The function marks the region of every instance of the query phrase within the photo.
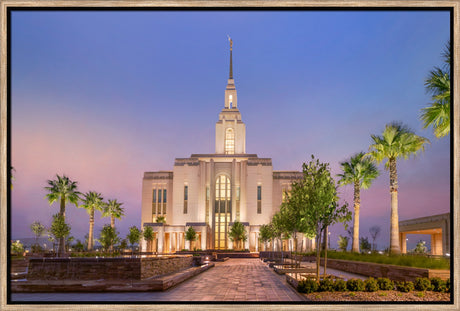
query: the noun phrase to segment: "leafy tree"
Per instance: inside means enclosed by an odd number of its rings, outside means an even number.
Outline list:
[[[85,248],[84,244],[80,241],[82,240],[77,239],[76,243],[72,246],[75,251],[78,252],[83,252]]]
[[[374,179],[378,177],[379,172],[374,162],[370,157],[366,156],[364,152],[360,152],[350,158],[350,160],[340,163],[343,173],[337,175],[341,178],[338,183],[342,186],[344,185],[353,184],[354,188],[354,216],[353,227],[352,250],[354,252],[359,252],[359,243],[358,239],[359,235],[359,217],[361,201],[360,196],[360,188],[368,189]]]
[[[320,163],[312,154],[312,160],[308,163],[303,163],[303,177],[291,191],[291,196],[296,197],[301,201],[298,203],[300,208],[300,219],[305,227],[307,232],[315,232],[317,243],[317,258],[316,262],[317,278],[317,282],[319,282],[320,268],[320,257],[321,233],[325,228],[338,222],[345,222],[351,219],[351,214],[346,203],[340,206],[338,202],[339,199],[335,182],[331,175],[330,169],[328,163]],[[326,272],[327,254],[326,250],[325,255],[324,271]]]
[[[59,200],[60,204],[60,215],[65,219],[65,211],[66,203],[71,203],[78,207],[79,196],[81,193],[77,191],[77,182],[71,181],[68,177],[64,175],[62,176],[56,175],[57,179],[53,180],[48,180],[47,182],[49,186],[44,188],[49,192],[46,197],[50,205]],[[63,253],[65,246],[64,236],[59,241],[59,246],[58,253]]]
[[[127,236],[126,236],[131,246],[133,252],[134,250],[134,244],[139,243],[141,236],[142,232],[135,226],[133,226],[129,228],[129,232]]]
[[[46,230],[45,226],[43,225],[38,221],[34,221],[31,225],[30,228],[33,233],[34,233],[35,237],[35,245],[37,246],[39,245],[38,240],[44,233]]]
[[[125,250],[127,248],[128,244],[126,239],[122,239],[120,243],[119,248],[121,250]]]
[[[339,249],[344,252],[346,251],[348,246],[349,238],[345,236],[339,235],[338,244]]]
[[[111,227],[115,229],[115,219],[120,219],[125,215],[124,212],[124,208],[121,207],[123,204],[114,199],[113,200],[109,199],[108,203],[104,204],[103,208],[102,217],[111,217]]]
[[[53,216],[53,220],[51,226],[49,230],[51,234],[54,238],[56,240],[65,239],[70,233],[71,227],[65,222],[65,218],[59,213],[54,215]],[[61,256],[64,250],[65,249],[59,247],[58,251],[58,255]]]
[[[65,245],[68,252],[70,247],[70,246],[72,242],[75,238],[73,236],[69,236],[65,238]]]
[[[369,155],[379,163],[386,160],[385,169],[388,169],[390,174],[391,213],[390,242],[390,254],[400,254],[399,235],[398,194],[397,168],[396,164],[398,158],[408,159],[412,155],[416,155],[420,150],[424,150],[425,144],[429,143],[429,139],[419,136],[402,124],[393,122],[385,126],[382,136],[375,135],[371,135],[373,142],[370,147]]]
[[[106,224],[108,225],[104,225],[100,232],[99,238],[98,240],[101,245],[106,252],[110,249],[112,250],[114,245],[118,243],[120,239],[118,235],[119,234],[113,226]]]
[[[434,131],[434,135],[438,138],[448,135],[450,132],[450,108],[451,104],[450,95],[450,70],[451,56],[450,52],[451,48],[451,44],[449,40],[442,54],[444,62],[444,67],[435,67],[430,72],[428,77],[425,81],[425,88],[427,92],[433,96],[431,98],[432,102],[429,107],[422,108],[420,117],[423,123],[423,127],[426,128],[432,126]]]
[[[12,241],[11,244],[11,248],[10,252],[13,254],[22,254],[24,251],[24,247],[22,243],[18,240],[16,241]]]
[[[233,224],[230,228],[228,235],[231,241],[236,243],[237,246],[236,249],[242,249],[241,244],[241,242],[246,242],[247,238],[246,232],[244,226],[241,222],[235,220]]]
[[[197,235],[196,232],[193,227],[189,227],[187,231],[186,230],[185,239],[186,240],[190,242],[190,250],[192,250],[192,243],[197,239]]]
[[[146,227],[144,227],[143,234],[144,239],[147,241],[147,250],[148,252],[152,251],[152,242],[155,238],[155,234],[152,227],[148,226]]]
[[[363,252],[367,252],[371,250],[371,245],[368,240],[368,237],[361,237],[360,240],[360,247]]]
[[[378,226],[374,226],[369,229],[369,234],[370,232],[373,242],[373,250],[377,249],[376,248],[375,241],[381,230],[382,229]]]
[[[424,254],[427,252],[426,242],[421,240],[416,244],[416,246],[414,250],[415,253]]]
[[[89,216],[89,225],[88,244],[88,248],[87,246],[88,251],[92,251],[94,244],[94,236],[93,238],[94,230],[94,216],[95,210],[102,211],[104,205],[102,195],[99,193],[91,191],[84,194],[83,204],[78,207],[85,208]]]
[[[270,242],[273,238],[273,230],[271,222],[270,224],[265,224],[260,227],[259,232],[259,238],[262,243],[264,243],[266,250],[266,243]]]

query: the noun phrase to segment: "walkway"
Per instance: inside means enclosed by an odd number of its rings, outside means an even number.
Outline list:
[[[211,301],[215,302],[248,301],[301,301],[305,299],[286,283],[284,275],[278,275],[264,263],[257,259],[230,259],[224,262],[218,262],[215,267],[171,289],[164,292],[120,293],[50,293],[12,294],[12,301],[91,301],[138,302],[161,301]]]

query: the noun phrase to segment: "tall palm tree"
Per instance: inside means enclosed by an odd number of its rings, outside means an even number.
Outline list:
[[[115,218],[117,219],[121,219],[125,214],[124,215],[124,210],[125,209],[120,206],[124,203],[120,203],[115,199],[113,200],[109,199],[107,204],[104,205],[103,214],[102,212],[102,217],[111,217],[111,226],[114,230],[115,226]]]
[[[81,193],[77,189],[77,182],[71,181],[68,177],[64,175],[62,177],[56,174],[57,180],[48,180],[47,182],[49,186],[44,188],[50,192],[45,196],[51,206],[55,201],[60,201],[60,210],[59,214],[63,217],[65,222],[65,209],[66,203],[71,203],[78,207],[79,196]],[[59,248],[58,252],[61,253],[64,251],[65,241],[63,237],[59,239]]]
[[[421,119],[423,123],[423,127],[426,128],[432,126],[436,137],[440,138],[449,134],[450,132],[450,82],[451,45],[450,40],[446,45],[442,54],[444,62],[443,68],[437,67],[430,71],[428,78],[425,81],[426,92],[432,95],[431,99],[433,101],[430,106],[421,109]]]
[[[88,252],[92,250],[94,242],[93,234],[94,228],[94,214],[96,210],[102,211],[104,204],[103,199],[101,194],[93,191],[91,191],[84,194],[83,204],[78,207],[85,208],[90,217],[89,222],[88,248]]]
[[[360,188],[368,189],[370,186],[373,180],[379,176],[379,172],[374,162],[370,157],[366,156],[364,152],[360,152],[350,158],[350,160],[340,163],[343,173],[337,175],[341,178],[338,182],[341,186],[350,184],[354,184],[354,217],[353,226],[352,249],[353,252],[359,252],[359,217],[361,200],[360,202]]]
[[[424,150],[425,144],[429,143],[429,140],[416,134],[405,126],[399,123],[393,122],[385,126],[382,136],[375,135],[371,135],[373,142],[369,149],[369,155],[378,163],[386,160],[385,169],[389,169],[390,179],[391,209],[390,242],[390,254],[400,254],[399,237],[398,194],[397,168],[396,163],[398,158],[408,159],[411,155],[415,155],[420,151]]]

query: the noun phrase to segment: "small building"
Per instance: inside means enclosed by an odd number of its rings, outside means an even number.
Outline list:
[[[400,237],[401,253],[407,253],[407,249],[406,238],[408,234],[427,234],[431,235],[431,255],[450,255],[450,213],[436,215],[406,220],[399,222],[399,231]]]
[[[215,153],[194,153],[188,158],[175,158],[173,171],[145,172],[143,177],[142,194],[142,227],[151,226],[156,234],[156,239],[149,250],[167,253],[190,248],[189,242],[185,240],[185,232],[192,226],[199,236],[193,248],[200,249],[230,249],[234,246],[228,236],[230,226],[236,221],[243,223],[248,238],[243,247],[252,251],[263,250],[263,245],[259,241],[259,229],[261,225],[268,224],[281,205],[285,191],[289,191],[292,181],[302,178],[302,171],[274,171],[271,158],[262,158],[255,154],[246,154],[246,127],[240,112],[232,66],[232,44],[230,40],[230,61],[229,76],[225,92],[225,101],[215,126]],[[299,240],[299,249],[302,244],[304,249],[311,248],[313,242],[304,238]],[[285,241],[282,249],[291,249],[294,241]],[[143,251],[147,250],[145,240],[142,244]],[[166,223],[157,222],[160,216]]]

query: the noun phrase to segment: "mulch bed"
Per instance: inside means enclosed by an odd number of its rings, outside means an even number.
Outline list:
[[[375,292],[318,292],[307,294],[302,294],[312,301],[367,301],[371,302],[380,301],[416,301],[425,302],[429,301],[444,302],[450,302],[450,293],[442,293],[430,291],[412,291],[408,293],[405,293],[397,291],[379,291]]]

